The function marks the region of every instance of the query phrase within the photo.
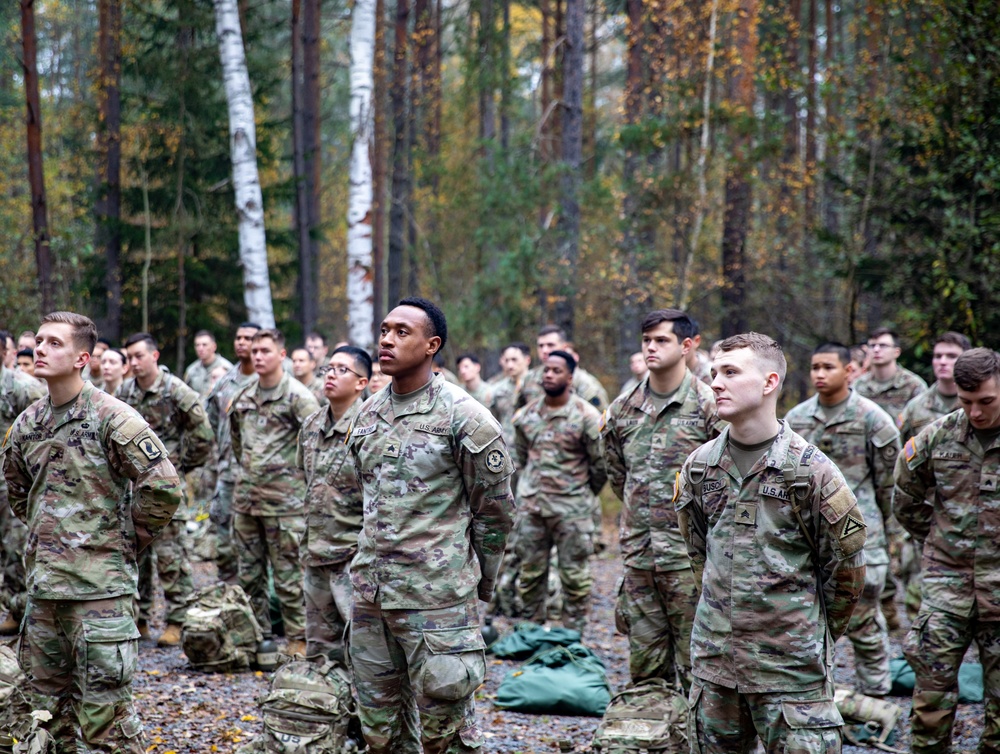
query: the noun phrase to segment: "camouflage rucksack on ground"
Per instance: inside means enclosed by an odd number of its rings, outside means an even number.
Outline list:
[[[329,661],[321,663],[304,660],[298,660],[287,663],[275,672],[269,692],[261,701],[264,730],[262,737],[240,751],[244,754],[346,754],[364,750],[364,744],[348,674],[346,670]]]
[[[208,672],[234,672],[248,669],[254,661],[258,645],[264,638],[248,597],[241,587],[220,582],[197,593],[188,607],[182,630],[182,648],[191,666],[196,669]]]
[[[47,754],[55,749],[51,736],[41,724],[51,719],[51,714],[46,711],[33,712],[31,703],[26,694],[28,681],[18,662],[16,651],[9,644],[0,644],[0,751],[10,751],[16,754]]]
[[[686,731],[688,715],[688,704],[681,692],[664,680],[657,678],[639,682],[623,690],[613,697],[592,741],[593,750],[602,754],[632,754],[646,751],[650,754],[687,754],[689,747]]]

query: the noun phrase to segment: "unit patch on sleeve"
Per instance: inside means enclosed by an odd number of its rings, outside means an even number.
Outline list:
[[[505,463],[505,458],[503,453],[501,450],[494,448],[487,453],[486,460],[486,466],[491,472],[498,473],[503,470]]]
[[[845,519],[840,535],[840,539],[844,539],[864,529],[866,525],[852,515],[848,514]]]

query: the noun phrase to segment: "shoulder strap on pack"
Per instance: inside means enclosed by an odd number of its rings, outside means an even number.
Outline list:
[[[790,499],[793,513],[796,517],[802,532],[811,550],[816,554],[817,550],[815,540],[805,523],[801,515],[802,505],[809,493],[809,466],[817,448],[811,444],[806,446],[797,461],[793,460],[788,460],[782,469],[783,476],[790,493]]]
[[[698,447],[692,454],[688,472],[688,481],[692,484],[696,499],[701,499],[702,487],[707,471],[710,448],[708,442]]]

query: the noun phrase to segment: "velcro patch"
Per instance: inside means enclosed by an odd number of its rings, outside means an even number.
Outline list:
[[[449,425],[436,426],[427,424],[418,424],[415,430],[431,434],[446,436],[451,433]]]
[[[907,462],[912,461],[916,454],[915,438],[911,437],[907,441],[904,447],[904,456]]]
[[[737,524],[751,525],[755,525],[757,506],[752,503],[737,503],[735,511],[735,520]]]
[[[388,440],[384,448],[383,455],[387,457],[398,458],[401,451],[401,443],[395,440]]]
[[[156,460],[160,458],[162,454],[160,448],[154,440],[151,435],[147,433],[135,440],[136,444],[146,457],[150,460]]]
[[[844,539],[860,531],[864,530],[866,526],[864,522],[857,519],[849,513],[845,518],[839,535],[840,539]]]
[[[762,484],[760,487],[761,494],[779,499],[787,502],[790,498],[788,491],[782,487],[772,484]]]
[[[373,424],[366,427],[352,429],[351,433],[351,437],[364,437],[372,434],[376,431],[377,425]]]
[[[726,483],[724,480],[718,479],[720,480],[706,480],[703,484],[702,489],[703,493],[709,493],[718,491],[726,487]]]
[[[487,453],[485,462],[487,469],[494,473],[498,473],[502,471],[505,465],[505,455],[501,450],[494,448]]]

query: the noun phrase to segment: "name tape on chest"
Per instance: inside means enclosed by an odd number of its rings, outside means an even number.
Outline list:
[[[719,491],[726,487],[726,481],[719,479],[717,480],[707,480],[702,484],[702,493],[711,493]]]
[[[374,433],[377,427],[378,426],[374,424],[369,426],[354,429],[351,434],[354,437],[364,437],[370,435]]]
[[[789,492],[782,487],[772,484],[762,484],[760,487],[761,494],[788,502],[790,499]]]
[[[415,430],[436,435],[446,436],[450,434],[451,430],[450,425],[444,425],[438,426],[427,424],[418,424]]]

